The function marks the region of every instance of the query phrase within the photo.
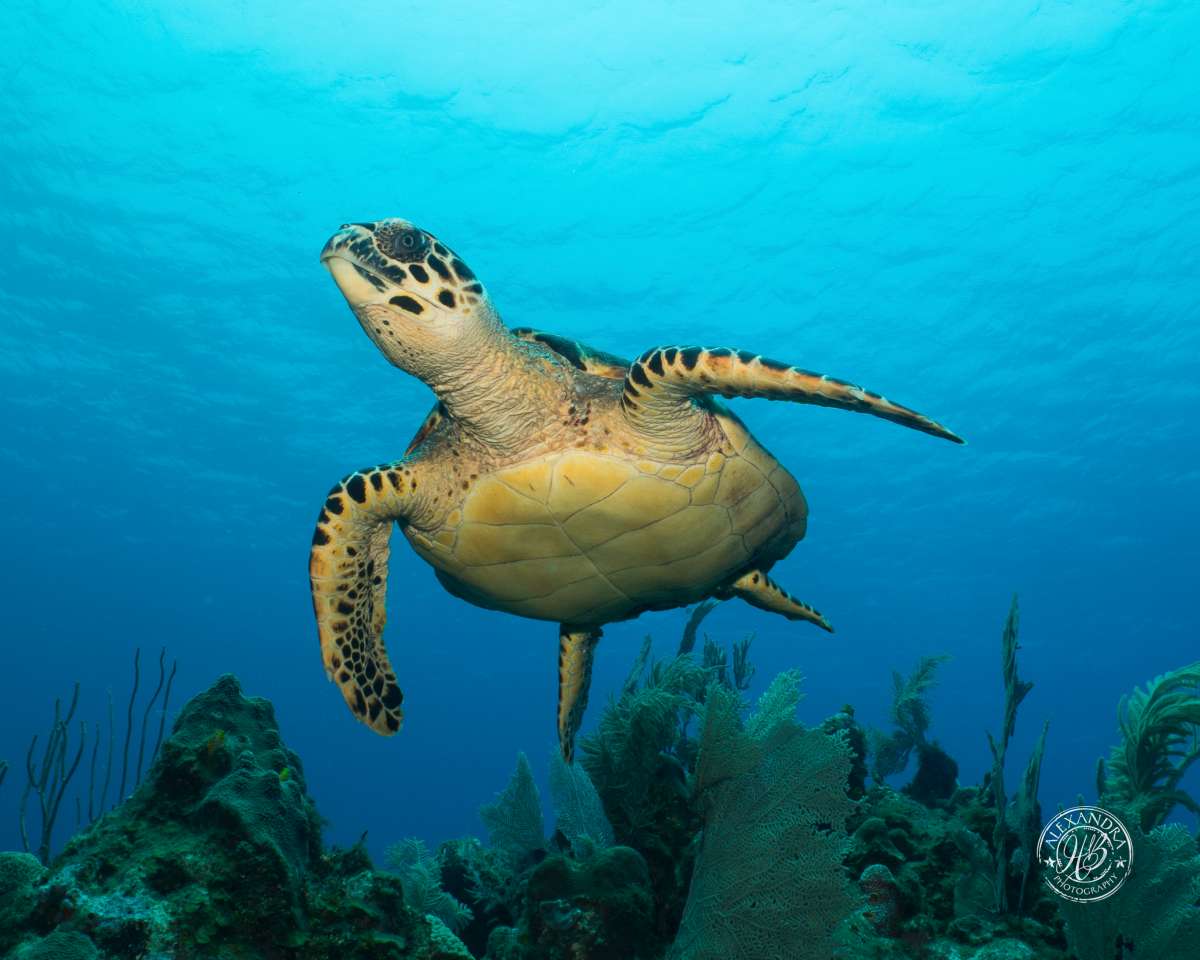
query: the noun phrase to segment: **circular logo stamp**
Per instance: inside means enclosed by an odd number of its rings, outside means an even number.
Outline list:
[[[1049,821],[1039,837],[1037,855],[1043,867],[1043,876],[1050,889],[1065,899],[1082,903],[1099,901],[1116,894],[1127,878],[1133,863],[1133,849],[1130,835],[1124,824],[1110,812],[1096,806],[1078,806],[1061,812]]]

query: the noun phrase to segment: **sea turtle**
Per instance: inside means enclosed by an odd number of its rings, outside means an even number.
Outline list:
[[[807,503],[797,483],[717,396],[790,400],[864,412],[952,441],[963,442],[940,424],[856,385],[743,351],[682,345],[650,349],[632,362],[550,333],[504,326],[478,277],[446,244],[404,219],[343,224],[320,255],[362,327],[390,362],[427,383],[438,400],[401,459],[348,474],[328,495],[313,536],[310,563],[312,593],[324,664],[356,717],[384,736],[400,730],[402,695],[383,643],[389,538],[394,521],[450,593],[475,605],[559,624],[557,736],[567,761],[586,705],[595,645],[605,624],[714,597],[738,597],[759,608],[831,629],[818,611],[790,595],[767,575],[806,533]]]

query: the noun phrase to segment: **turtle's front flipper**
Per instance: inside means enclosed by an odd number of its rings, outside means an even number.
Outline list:
[[[601,628],[576,628],[560,625],[559,681],[557,721],[560,746],[564,760],[568,763],[572,762],[575,737],[580,727],[587,704],[595,650],[602,633]]]
[[[725,594],[739,597],[751,605],[767,611],[780,614],[791,620],[806,620],[832,633],[833,629],[827,620],[814,608],[796,599],[772,580],[766,573],[759,570],[751,570],[744,574],[730,585]]]
[[[402,696],[383,643],[390,532],[395,521],[409,518],[415,504],[417,483],[413,465],[401,462],[352,473],[330,491],[313,536],[310,558],[310,581],[323,659],[328,677],[337,683],[347,704],[358,719],[382,735],[392,735],[400,729]]]
[[[691,412],[695,395],[705,393],[731,397],[755,397],[815,404],[866,413],[958,443],[964,442],[958,436],[931,419],[851,383],[801,369],[749,353],[724,348],[666,347],[649,350],[630,366],[621,403],[631,424],[648,437],[677,435]]]

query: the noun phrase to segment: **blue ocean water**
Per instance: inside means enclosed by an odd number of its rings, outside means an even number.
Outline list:
[[[787,666],[806,674],[805,722],[852,703],[865,723],[886,725],[892,675],[928,653],[952,654],[933,699],[933,732],[973,783],[991,763],[984,731],[1000,728],[999,632],[1012,591],[1022,597],[1022,673],[1037,685],[1022,707],[1012,757],[1023,758],[1044,717],[1051,725],[1041,798],[1048,810],[1093,795],[1094,762],[1116,738],[1115,702],[1136,683],[1197,658],[1200,452],[1200,7],[1188,2],[925,2],[461,3],[440,10],[388,4],[11,1],[1,31],[0,211],[7,243],[0,265],[0,482],[5,508],[0,755],[14,764],[0,795],[0,850],[17,846],[16,806],[29,737],[49,727],[52,701],[82,682],[80,717],[101,721],[110,688],[122,713],[135,647],[143,650],[143,685],[163,644],[180,664],[171,711],[223,672],[237,672],[249,692],[271,698],[336,842],[480,833],[475,809],[503,786],[521,749],[543,776],[554,744],[555,627],[474,609],[448,596],[400,540],[393,545],[388,641],[407,700],[404,733],[386,741],[355,722],[321,669],[306,576],[311,529],[327,488],[350,469],[400,456],[432,401],[428,389],[388,365],[363,335],[316,256],[343,221],[404,215],[446,239],[480,274],[508,323],[536,326],[627,356],[669,342],[740,346],[861,383],[944,421],[970,441],[963,449],[865,417],[799,405],[736,401],[737,411],[803,484],[812,510],[809,537],[775,570],[781,582],[831,617],[833,636],[728,602],[705,625],[726,642],[753,631],[757,690]],[[677,610],[610,627],[600,648],[586,733],[648,632],[670,654],[686,616]]]

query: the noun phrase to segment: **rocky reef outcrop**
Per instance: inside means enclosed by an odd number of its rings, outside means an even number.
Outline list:
[[[18,960],[109,958],[229,958],[264,957],[297,960],[459,960],[471,955],[441,922],[406,904],[400,879],[374,869],[363,848],[327,849],[322,845],[319,815],[307,793],[301,760],[283,743],[270,702],[244,696],[236,678],[226,675],[185,706],[148,777],[128,799],[70,842],[48,870],[27,854],[0,854],[0,955]]]

